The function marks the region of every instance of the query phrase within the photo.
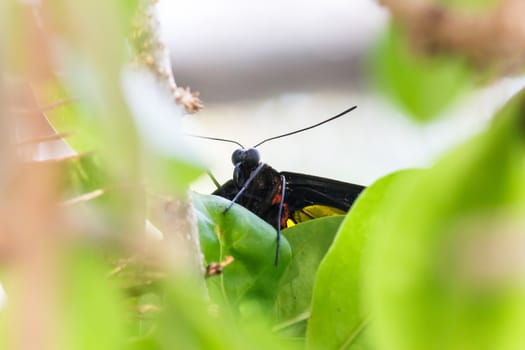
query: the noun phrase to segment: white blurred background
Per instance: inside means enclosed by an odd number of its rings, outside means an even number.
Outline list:
[[[291,131],[319,122],[353,105],[359,108],[346,117],[301,134],[270,142],[260,147],[263,160],[276,169],[307,173],[365,185],[384,175],[397,169],[430,165],[442,152],[483,128],[493,112],[524,83],[517,79],[506,79],[471,94],[451,108],[440,120],[424,126],[404,117],[402,112],[369,87],[364,66],[375,39],[387,27],[388,13],[373,0],[330,0],[319,2],[288,0],[257,2],[234,0],[209,0],[172,1],[162,0],[158,7],[165,39],[171,52],[175,77],[179,86],[188,86],[200,92],[206,109],[185,119],[185,130],[190,133],[233,139],[249,147],[265,138]],[[215,141],[191,140],[220,183],[230,179],[233,169],[230,159],[234,145]],[[197,191],[210,192],[215,188],[208,178],[204,178],[193,186]]]

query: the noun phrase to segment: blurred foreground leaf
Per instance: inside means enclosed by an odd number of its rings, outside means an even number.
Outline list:
[[[205,168],[194,151],[189,145],[181,130],[181,122],[184,115],[183,109],[175,104],[172,98],[150,72],[130,69],[124,72],[122,82],[123,91],[139,136],[142,154],[143,169],[149,181],[148,185],[154,189],[163,192],[176,192],[184,195],[190,183],[203,173]]]
[[[523,284],[523,262],[515,257],[524,255],[525,225],[523,218],[525,213],[524,128],[525,93],[521,92],[498,113],[491,128],[448,154],[421,177],[397,186],[393,195],[387,197],[381,222],[373,226],[369,236],[374,236],[370,249],[370,271],[364,276],[366,283],[365,295],[373,312],[373,340],[380,348],[405,350],[430,348],[437,349],[523,349],[525,345],[525,288]],[[509,225],[514,227],[513,233],[509,235]],[[491,266],[501,267],[492,273]]]
[[[380,88],[388,96],[404,109],[414,118],[421,121],[427,121],[432,119],[447,108],[459,95],[467,90],[472,84],[472,73],[464,62],[459,57],[443,56],[424,57],[408,46],[403,32],[397,26],[392,26],[380,42],[377,49],[373,53],[372,64],[370,69]]]
[[[59,341],[63,349],[87,350],[100,349],[123,349],[128,341],[129,333],[127,333],[128,321],[131,312],[126,312],[122,297],[116,285],[108,276],[110,266],[102,262],[97,255],[87,252],[73,249],[74,254],[70,255],[64,263],[63,290],[61,297],[61,310],[63,314],[63,321],[59,326]]]
[[[57,133],[65,133],[69,136],[63,139],[66,144],[77,153],[92,152],[100,149],[101,144],[99,139],[100,135],[97,131],[97,118],[95,118],[85,104],[64,87],[62,83],[57,79],[50,79],[32,85],[35,97],[38,101],[39,105],[45,108],[44,113],[48,121]]]
[[[104,189],[111,188],[114,184],[111,183],[109,177],[105,172],[95,154],[86,154],[76,157],[72,157],[62,162],[64,169],[64,184],[69,196],[77,196],[100,189]]]
[[[484,10],[490,8],[491,6],[499,4],[501,2],[498,0],[441,0],[438,2],[448,6],[453,7],[471,10]]]
[[[153,318],[156,325],[149,334],[133,340],[131,348],[135,350],[152,350],[171,349],[198,350],[202,349],[213,350],[274,349],[289,349],[258,324],[256,320],[251,320],[250,324],[243,323],[239,324],[234,318],[221,317],[214,312],[214,308],[204,300],[203,296],[192,282],[176,278],[164,285],[163,301],[161,309]]]

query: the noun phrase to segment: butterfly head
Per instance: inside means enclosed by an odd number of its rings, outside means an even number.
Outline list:
[[[232,155],[232,162],[235,167],[233,175],[233,181],[238,185],[236,186],[242,187],[245,182],[250,176],[251,172],[260,164],[260,155],[258,151],[254,148],[247,148],[249,149],[242,148],[234,151]]]
[[[238,149],[233,152],[232,157],[232,161],[233,165],[238,166],[243,166],[252,167],[258,165],[260,161],[260,155],[258,150],[254,148],[250,148],[246,149]]]

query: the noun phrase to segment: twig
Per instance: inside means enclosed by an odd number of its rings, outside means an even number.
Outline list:
[[[222,274],[224,267],[228,266],[230,264],[235,260],[232,256],[227,256],[224,261],[223,261],[219,263],[213,262],[208,265],[206,269],[206,272],[205,277],[207,278],[218,275]]]
[[[68,137],[72,135],[72,133],[66,132],[62,133],[58,133],[50,135],[42,136],[29,139],[18,142],[17,145],[19,146],[38,143],[53,141],[62,139]]]
[[[97,189],[97,190],[87,193],[81,195],[64,201],[61,204],[64,206],[68,206],[78,204],[80,203],[89,201],[99,197],[106,193],[106,191],[102,189]]]

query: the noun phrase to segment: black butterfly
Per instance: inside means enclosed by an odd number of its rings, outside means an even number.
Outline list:
[[[238,203],[251,211],[277,229],[277,242],[275,260],[276,266],[279,258],[280,234],[281,229],[302,222],[319,217],[342,214],[346,213],[364,188],[363,186],[310,175],[287,172],[279,172],[268,165],[261,162],[259,153],[256,148],[265,142],[304,131],[323,124],[340,117],[357,108],[354,106],[335,116],[315,125],[264,140],[248,150],[236,141],[193,135],[191,136],[237,143],[241,148],[232,153],[232,162],[235,167],[232,179],[220,186],[213,194],[229,199],[232,203],[224,210],[225,214],[234,203]]]

